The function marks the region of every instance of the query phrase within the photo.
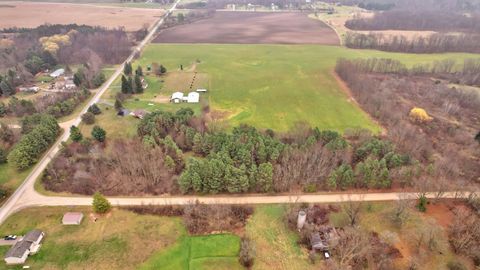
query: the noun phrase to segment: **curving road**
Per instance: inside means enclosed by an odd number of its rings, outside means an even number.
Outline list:
[[[100,98],[115,80],[123,71],[123,64],[126,62],[131,62],[137,54],[141,52],[146,45],[164,22],[165,18],[169,16],[176,8],[180,0],[177,0],[161,19],[156,22],[149,30],[149,32],[145,38],[137,45],[127,59],[117,68],[113,74],[98,90],[77,116],[72,120],[61,124],[62,128],[64,128],[64,132],[60,138],[53,144],[49,150],[35,166],[24,181],[9,198],[0,209],[0,224],[12,213],[18,209],[18,202],[19,200],[35,202],[38,198],[34,196],[35,191],[31,192],[37,179],[52,159],[60,149],[61,143],[67,141],[70,135],[69,127],[72,125],[78,125],[81,121],[81,115],[87,112],[88,107],[98,102]]]

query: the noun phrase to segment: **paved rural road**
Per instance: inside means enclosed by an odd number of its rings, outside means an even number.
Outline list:
[[[67,141],[70,135],[69,127],[72,125],[78,126],[81,121],[81,115],[85,113],[90,106],[98,102],[100,98],[115,80],[122,72],[123,69],[123,62],[113,74],[98,90],[75,119],[68,121],[68,126],[62,124],[62,128],[64,128],[64,132],[61,137],[57,140],[39,162],[38,162],[24,181],[3,205],[0,209],[0,224],[12,213],[18,208],[17,203],[20,199],[34,202],[37,198],[32,196],[31,192],[26,193],[26,190],[33,190],[34,185],[36,180],[40,175],[52,159],[60,149],[61,143]],[[124,63],[132,61],[137,53],[140,53],[147,43],[150,42],[153,36],[157,31],[159,27],[163,24],[165,18],[171,14],[175,9],[180,0],[177,0],[173,5],[160,20],[150,28],[150,30],[146,37],[135,47],[130,56],[126,59]]]

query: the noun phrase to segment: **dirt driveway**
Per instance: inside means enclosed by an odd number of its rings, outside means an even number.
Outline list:
[[[335,32],[321,21],[308,18],[307,14],[296,12],[239,12],[217,11],[213,17],[185,25],[179,26],[164,30],[158,35],[154,42],[161,43],[216,43],[239,44],[313,44],[339,45],[339,40]]]

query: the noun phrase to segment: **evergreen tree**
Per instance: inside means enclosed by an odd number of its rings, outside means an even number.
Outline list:
[[[92,105],[88,108],[87,112],[90,112],[94,114],[94,115],[98,115],[101,114],[101,109],[96,105],[98,104],[94,104]]]
[[[143,76],[143,71],[141,66],[138,66],[135,72],[135,74],[139,76]]]
[[[162,65],[161,64],[159,68],[160,74],[165,74],[167,71],[166,67],[165,67]]]
[[[260,190],[264,192],[271,192],[273,189],[273,167],[271,163],[267,162],[268,163],[263,163],[259,165],[258,170],[257,179]]]
[[[5,96],[10,96],[14,94],[15,92],[13,86],[5,79],[0,82],[0,90],[2,95]]]
[[[118,111],[122,109],[123,109],[123,105],[119,99],[117,97],[116,101],[115,99],[114,108]]]
[[[86,83],[86,78],[84,73],[83,68],[81,68],[77,70],[78,71],[74,73],[74,77],[73,80],[74,84],[78,87]]]
[[[141,77],[139,75],[135,75],[134,80],[135,89],[134,90],[135,93],[143,93],[143,86],[141,81]]]
[[[131,93],[131,83],[130,85],[127,79],[124,75],[122,75],[121,80],[121,91],[123,94],[127,94]]]
[[[130,62],[126,62],[124,66],[124,74],[128,76],[132,75],[132,66]]]
[[[75,142],[78,142],[82,140],[83,138],[83,136],[79,128],[77,127],[72,125],[70,129],[70,139]]]
[[[201,133],[196,133],[193,139],[193,147],[192,149],[195,154],[202,154],[203,152],[203,142],[202,144],[203,139]]]
[[[106,137],[106,131],[100,127],[98,126],[94,126],[92,130],[91,134],[93,138],[100,142],[104,142]]]
[[[111,210],[111,205],[109,201],[101,194],[98,192],[96,192],[93,197],[93,201],[92,205],[93,207],[93,211],[96,213],[102,213],[100,214],[106,213]]]
[[[133,94],[134,92],[134,83],[132,77],[128,77],[127,81],[128,87],[128,93]]]

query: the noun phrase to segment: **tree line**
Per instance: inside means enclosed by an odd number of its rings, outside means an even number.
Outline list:
[[[346,21],[345,26],[350,29],[355,30],[410,30],[427,31],[450,32],[455,32],[478,33],[480,30],[480,15],[475,13],[466,16],[463,12],[455,12],[448,10],[437,10],[425,9],[423,10],[393,10],[378,12],[371,18],[359,17],[355,17]]]
[[[18,170],[24,170],[36,163],[41,156],[56,139],[60,131],[60,128],[56,120],[53,116],[36,114],[36,115],[29,116],[22,120],[22,131],[25,135],[15,144],[8,156],[8,162],[12,162]]]
[[[480,35],[472,34],[467,35],[465,34],[454,35],[437,33],[425,37],[419,36],[408,38],[406,36],[398,35],[384,35],[380,33],[371,33],[367,34],[351,32],[347,32],[345,36],[345,45],[350,48],[365,49],[371,49],[395,52],[418,53],[432,53],[455,52],[459,52],[480,53],[480,46],[477,45],[480,43]]]

